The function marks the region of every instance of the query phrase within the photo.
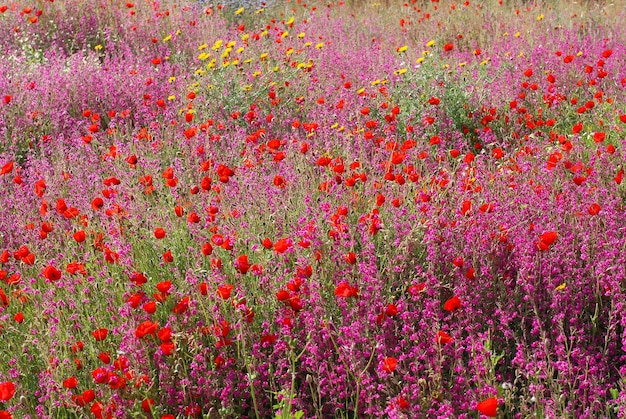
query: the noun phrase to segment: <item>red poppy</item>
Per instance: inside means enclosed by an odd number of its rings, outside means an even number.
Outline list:
[[[453,297],[449,299],[445,302],[443,306],[444,310],[452,312],[460,308],[461,308],[462,304],[460,299],[456,296],[453,296]]]
[[[439,331],[436,337],[436,341],[438,344],[445,345],[449,343],[453,342],[453,338],[446,333],[447,332]]]
[[[0,413],[0,419],[13,419],[12,415],[7,411],[3,410],[1,410]],[[2,6],[5,7],[7,6]],[[1,11],[1,7],[0,9]]]
[[[74,240],[79,243],[81,243],[85,241],[86,239],[86,234],[84,230],[82,230],[75,232],[73,235]]]
[[[163,254],[163,261],[167,263],[169,263],[173,262],[173,256],[170,250],[169,250],[164,253]]]
[[[250,266],[247,255],[240,255],[234,263],[236,270],[242,274],[246,274],[249,270]]]
[[[172,312],[176,314],[182,314],[188,309],[189,305],[190,298],[191,297],[187,296],[183,298],[173,307]]]
[[[471,211],[471,207],[472,205],[471,201],[467,200],[463,202],[461,208],[461,214],[467,216],[469,216]]]
[[[108,329],[104,328],[100,328],[92,332],[92,336],[94,337],[96,341],[101,341],[105,340],[108,335]]]
[[[165,328],[160,329],[157,334],[158,338],[163,342],[170,342],[172,338],[172,333],[170,328],[165,327]]]
[[[600,212],[601,208],[599,204],[595,203],[591,204],[588,210],[588,213],[593,216],[597,215]]]
[[[49,265],[43,269],[42,273],[47,280],[52,281],[56,281],[60,279],[61,279],[62,272],[53,266]]]
[[[539,250],[544,251],[549,249],[552,244],[556,241],[558,237],[558,233],[553,231],[548,232],[544,233],[539,237],[539,241],[536,244],[536,246]]]
[[[0,171],[0,175],[4,175],[10,173],[13,169],[14,164],[13,161],[12,161],[5,164]]]
[[[391,357],[387,357],[381,362],[381,367],[384,371],[388,373],[392,373],[396,368],[398,363],[398,359]]]
[[[0,384],[0,401],[4,402],[8,401],[12,398],[15,393],[15,384],[11,382],[5,382]]]
[[[291,240],[288,238],[282,238],[275,242],[273,247],[276,252],[281,254],[286,252],[291,246]]]
[[[63,385],[65,388],[72,389],[76,387],[78,383],[78,381],[76,377],[74,376],[68,378],[63,381]]]
[[[335,290],[335,296],[344,298],[353,297],[357,297],[358,295],[358,288],[350,286],[346,281],[342,282],[338,285],[337,286]]]
[[[154,232],[154,234],[155,238],[160,239],[164,238],[166,234],[164,229],[160,228],[156,228]]]
[[[150,301],[146,303],[142,306],[142,307],[145,312],[149,314],[153,314],[156,312],[157,306],[155,301]]]
[[[219,286],[217,290],[217,294],[223,299],[225,300],[229,298],[234,287],[230,284],[226,284],[226,285]]]
[[[94,198],[91,204],[92,209],[97,211],[98,210],[104,205],[104,201],[99,197],[95,197],[97,198]]]
[[[354,252],[350,252],[344,256],[345,259],[347,263],[353,265],[357,262],[356,255]]]
[[[213,248],[211,244],[207,242],[202,245],[202,252],[204,256],[208,256],[212,254],[213,250]]]
[[[19,312],[15,314],[14,319],[18,324],[21,324],[23,322],[24,318],[24,316],[22,312]]]
[[[444,45],[444,51],[448,52],[453,50],[454,46],[452,43],[448,43]]]
[[[172,282],[170,281],[161,281],[163,282],[159,282],[156,286],[157,290],[163,294],[169,294],[171,291],[172,286]]]
[[[394,317],[398,314],[399,310],[397,306],[396,305],[392,303],[393,304],[388,304],[384,312],[388,317]]]
[[[595,132],[593,136],[594,141],[595,143],[599,143],[604,141],[606,137],[606,134],[603,132]]]
[[[98,356],[99,359],[105,364],[110,364],[111,360],[110,354],[107,352],[101,352]]]
[[[498,399],[493,397],[480,402],[477,406],[477,410],[484,415],[491,417],[497,417]]]
[[[150,321],[145,321],[139,325],[136,329],[135,332],[135,336],[138,338],[142,338],[148,335],[152,334],[152,335],[156,334],[158,327],[158,323]]]

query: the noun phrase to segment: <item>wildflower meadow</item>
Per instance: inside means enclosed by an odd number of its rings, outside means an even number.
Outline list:
[[[626,418],[626,66],[626,3],[619,1],[488,0],[484,1],[296,0],[207,2],[186,0],[0,0],[0,418],[441,418]]]

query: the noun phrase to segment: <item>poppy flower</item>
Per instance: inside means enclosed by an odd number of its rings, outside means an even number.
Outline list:
[[[460,299],[456,296],[453,296],[453,297],[447,300],[444,304],[443,308],[447,311],[452,312],[460,308],[461,308],[462,304]]]
[[[382,361],[381,366],[382,370],[388,373],[392,373],[396,368],[398,363],[398,359],[391,357],[387,357]]]
[[[250,266],[247,255],[240,255],[234,263],[236,270],[242,274],[246,274],[249,270]]]
[[[452,43],[448,43],[444,45],[444,51],[448,52],[453,50],[454,46]]]
[[[0,171],[0,175],[10,174],[13,169],[14,164],[13,161],[12,161],[5,164]]]
[[[79,243],[80,243],[84,242],[86,238],[86,234],[84,230],[82,230],[75,232],[73,235],[74,240]]]
[[[392,303],[393,304],[388,304],[384,312],[388,317],[394,317],[398,314],[399,310],[397,306],[396,305]]]
[[[12,398],[15,393],[15,384],[11,382],[5,382],[0,384],[0,401],[4,402],[8,401]]]
[[[165,328],[160,329],[157,334],[158,338],[163,342],[170,342],[172,339],[172,333],[170,328],[165,327]]]
[[[353,297],[357,297],[358,295],[358,288],[350,286],[346,281],[342,282],[336,287],[335,292],[335,296],[343,298]]]
[[[182,314],[188,309],[189,305],[190,298],[187,296],[183,298],[173,307],[172,312],[176,314]]]
[[[156,334],[158,327],[158,323],[150,321],[145,321],[139,325],[136,329],[135,332],[135,336],[138,338],[142,338],[146,336],[147,335],[152,335]]]
[[[232,291],[234,287],[230,284],[226,284],[226,285],[219,286],[217,290],[217,293],[221,298],[225,300],[231,297],[231,292]]]
[[[498,398],[493,397],[480,402],[477,406],[477,410],[482,414],[489,417],[497,417]]]
[[[153,314],[156,312],[157,306],[155,301],[150,301],[146,303],[142,306],[142,307],[145,312],[149,314]]]
[[[92,336],[94,337],[96,341],[101,341],[105,340],[108,335],[108,329],[104,328],[100,328],[92,332]]]
[[[76,377],[74,376],[68,378],[63,381],[63,385],[65,388],[72,389],[76,387],[78,383],[78,381]]]
[[[453,342],[453,338],[445,332],[440,330],[437,334],[436,339],[436,343],[443,345]]]
[[[49,266],[45,267],[42,272],[45,278],[53,282],[58,280],[61,279],[62,272],[50,264]]]
[[[154,234],[155,238],[159,239],[163,239],[165,237],[166,233],[164,229],[162,228],[156,228],[154,232]]]
[[[273,247],[276,252],[281,254],[286,252],[291,246],[291,242],[289,238],[282,238],[275,242]]]
[[[344,256],[346,257],[344,257],[347,263],[353,265],[357,262],[356,255],[354,252],[349,252],[349,253]]]
[[[163,260],[165,263],[169,263],[173,262],[173,256],[170,250],[169,250],[163,253]]]
[[[595,203],[591,204],[588,210],[588,213],[593,216],[598,214],[600,212],[601,208],[599,204]]]
[[[544,251],[549,249],[552,244],[556,241],[558,237],[558,233],[553,231],[548,232],[544,233],[539,237],[539,241],[536,244],[536,246],[539,250]]]
[[[163,282],[159,282],[156,286],[157,290],[163,294],[169,294],[171,291],[172,286],[172,282],[170,281],[161,281]]]

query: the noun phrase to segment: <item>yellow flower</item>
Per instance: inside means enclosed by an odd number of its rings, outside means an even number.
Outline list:
[[[436,41],[433,40],[429,41],[426,45],[426,47],[430,47],[434,46],[435,42]]]
[[[176,77],[173,76],[169,78],[169,82],[172,83],[176,81]]]
[[[167,35],[164,39],[163,37],[163,42],[167,42],[167,41],[171,40],[172,36],[170,33],[169,35]]]
[[[207,48],[208,46],[209,45],[205,43],[201,45],[198,47],[198,51],[199,49],[200,51]]]
[[[536,20],[539,21],[543,20],[544,16],[545,15],[541,14],[537,16]]]
[[[408,46],[406,44],[405,46],[399,47],[397,50],[398,53],[402,53],[407,51],[408,50]]]
[[[235,12],[236,15],[239,15],[243,13],[244,12],[244,8],[242,7],[238,9]]]
[[[407,72],[407,68],[402,68],[397,70],[393,73],[396,75],[401,75],[406,73]]]
[[[323,48],[324,44],[325,43],[321,42],[319,43],[315,46],[316,50],[317,48],[318,50]]]
[[[303,39],[305,36],[305,34],[306,33],[302,32],[297,35],[297,36],[299,39]]]

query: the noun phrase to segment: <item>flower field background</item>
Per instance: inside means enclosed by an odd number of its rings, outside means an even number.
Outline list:
[[[616,418],[626,416],[626,192],[624,183],[626,111],[626,41],[624,4],[601,2],[338,2],[275,1],[264,9],[258,4],[217,5],[187,1],[32,0],[0,4],[0,356],[0,418],[334,418],[385,417]]]

